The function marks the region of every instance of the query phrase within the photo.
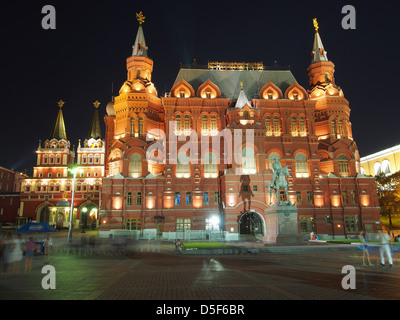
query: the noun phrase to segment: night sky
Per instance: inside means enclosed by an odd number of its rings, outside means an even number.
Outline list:
[[[353,134],[362,157],[400,143],[398,114],[400,109],[398,97],[400,55],[398,49],[400,20],[397,15],[400,7],[395,1],[213,1],[75,1],[36,1],[2,2],[1,17],[2,104],[0,122],[0,165],[18,171],[26,170],[30,175],[35,164],[38,142],[48,139],[58,111],[57,102],[62,99],[65,103],[63,110],[68,139],[77,147],[78,139],[85,139],[88,133],[96,99],[101,102],[100,109],[101,121],[105,113],[105,108],[112,96],[112,87],[116,96],[126,77],[126,58],[130,56],[138,27],[135,13],[142,11],[146,19],[143,25],[149,56],[154,62],[152,80],[161,96],[170,90],[179,71],[180,63],[189,63],[195,58],[200,65],[214,60],[227,61],[262,62],[266,65],[272,65],[276,59],[281,66],[289,65],[299,84],[308,89],[307,69],[310,63],[314,35],[313,18],[318,17],[321,37],[329,58],[336,66],[335,78],[350,103]],[[43,30],[41,23],[44,16],[41,12],[44,5],[53,5],[56,10],[56,30]],[[356,10],[356,30],[342,29],[343,5],[353,5]]]

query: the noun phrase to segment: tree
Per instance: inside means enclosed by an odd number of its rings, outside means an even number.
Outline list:
[[[386,176],[384,172],[376,176],[376,180],[378,191],[379,204],[381,208],[381,216],[388,216],[390,226],[392,225],[391,216],[393,214],[400,214],[400,170],[392,175]]]

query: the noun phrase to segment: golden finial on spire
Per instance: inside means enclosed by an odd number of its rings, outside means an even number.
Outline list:
[[[141,11],[140,13],[136,13],[136,17],[140,25],[143,24],[146,17],[144,16],[143,15]]]
[[[317,18],[314,18],[313,21],[314,27],[316,32],[318,32],[319,27],[318,23]]]
[[[93,104],[95,107],[96,108],[98,108],[100,104],[101,103],[96,100]]]
[[[240,82],[241,88],[242,91],[243,89],[243,82]]]
[[[64,103],[61,99],[58,103],[58,105],[61,109],[62,107],[65,103],[65,101]]]

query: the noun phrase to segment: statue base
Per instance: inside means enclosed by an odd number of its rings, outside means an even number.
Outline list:
[[[286,245],[300,244],[304,241],[302,236],[298,233],[298,215],[297,208],[293,205],[289,203],[283,203],[280,205],[273,205],[266,210],[264,214],[266,226],[265,236],[263,237],[263,241],[267,243],[273,243],[277,244]]]

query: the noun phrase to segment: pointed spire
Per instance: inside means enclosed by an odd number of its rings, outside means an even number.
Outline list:
[[[245,94],[243,87],[243,82],[240,82],[241,88],[241,90],[236,103],[235,108],[239,108],[240,109],[244,107],[247,103],[251,108],[251,105]]]
[[[100,139],[101,137],[101,130],[99,118],[98,108],[100,104],[101,103],[96,100],[93,104],[95,106],[95,110],[93,116],[88,138]]]
[[[139,26],[135,42],[133,46],[133,49],[132,56],[143,56],[147,57],[147,52],[148,48],[145,41],[142,25],[144,23],[145,17],[146,16],[143,16],[142,12],[138,13],[140,14],[136,13],[136,17],[139,23]]]
[[[64,120],[62,110],[62,108],[65,103],[61,100],[58,103],[59,109],[56,121],[50,135],[50,139],[55,139],[60,140],[62,139],[67,140],[67,139]]]
[[[314,63],[324,61],[329,61],[327,55],[327,53],[324,48],[318,31],[319,27],[316,17],[315,19],[314,17],[313,22],[315,30],[315,34],[313,47],[312,54],[312,63]]]

